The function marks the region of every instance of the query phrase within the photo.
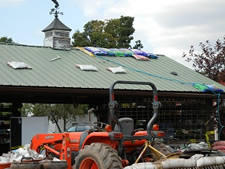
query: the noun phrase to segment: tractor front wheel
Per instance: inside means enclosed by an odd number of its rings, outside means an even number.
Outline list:
[[[90,145],[85,146],[83,150],[80,150],[79,154],[75,159],[75,163],[73,169],[123,169],[120,157],[118,155],[117,151],[108,145],[107,144],[99,143],[93,143]]]

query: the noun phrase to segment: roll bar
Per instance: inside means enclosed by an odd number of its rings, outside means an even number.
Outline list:
[[[157,118],[159,106],[160,106],[160,102],[158,100],[158,95],[156,86],[153,83],[149,82],[130,81],[129,81],[116,81],[110,86],[109,95],[109,106],[110,116],[112,120],[118,127],[119,131],[122,131],[122,128],[120,122],[119,123],[118,119],[115,114],[115,108],[116,108],[118,104],[115,100],[114,95],[114,88],[116,85],[117,84],[127,84],[144,85],[148,85],[152,88],[153,94],[153,104],[152,102],[153,108],[153,115],[151,119],[149,121],[147,125],[147,132],[149,137],[151,137],[151,129],[156,118]]]

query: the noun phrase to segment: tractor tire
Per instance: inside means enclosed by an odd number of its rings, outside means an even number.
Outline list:
[[[83,150],[80,150],[79,154],[75,159],[75,164],[73,167],[73,169],[123,169],[121,159],[118,155],[117,151],[108,145],[107,144],[99,143],[93,143],[90,145],[85,146]]]

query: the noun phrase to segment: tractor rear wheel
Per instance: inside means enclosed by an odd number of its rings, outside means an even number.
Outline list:
[[[90,145],[85,146],[83,150],[80,150],[79,154],[75,159],[75,164],[73,167],[73,169],[123,169],[120,157],[118,155],[117,151],[108,145],[107,144],[99,143],[93,143]]]

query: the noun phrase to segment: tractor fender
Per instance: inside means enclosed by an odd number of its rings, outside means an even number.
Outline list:
[[[80,141],[80,149],[83,149],[85,145],[90,145],[92,143],[104,143],[109,145],[114,148],[116,148],[117,143],[118,145],[117,141],[115,141],[111,140],[108,132],[94,132],[92,133],[91,133],[88,135],[86,137],[83,142],[82,144],[81,140],[82,142],[82,138]]]

